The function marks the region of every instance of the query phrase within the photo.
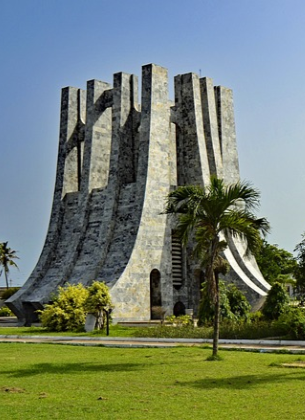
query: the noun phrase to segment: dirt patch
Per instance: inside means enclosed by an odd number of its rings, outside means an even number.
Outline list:
[[[305,361],[296,361],[298,362],[288,363],[282,363],[281,366],[291,368],[305,368]]]
[[[16,393],[25,393],[26,391],[24,389],[15,387],[4,387],[0,388],[1,393],[2,392],[11,393],[15,394]]]

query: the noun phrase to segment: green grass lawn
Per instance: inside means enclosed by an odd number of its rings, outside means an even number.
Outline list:
[[[16,344],[0,343],[0,396],[1,420],[36,420],[40,419],[83,420],[187,419],[202,419],[215,420],[220,419],[253,420],[275,419],[288,420],[305,418],[305,370],[301,368],[288,368],[280,366],[281,363],[291,363],[302,359],[305,363],[305,356],[227,351],[220,351],[224,360],[217,362],[209,362],[205,359],[211,354],[211,350],[202,348],[132,349],[82,347],[42,344]]]
[[[37,335],[60,336],[90,336],[95,337],[102,336],[106,336],[106,331],[98,331],[96,330],[90,333],[82,332],[51,332],[41,327],[0,327],[0,335]],[[130,337],[135,336],[135,332],[137,331],[137,328],[120,326],[121,325],[111,325],[110,328],[110,336],[115,337]]]

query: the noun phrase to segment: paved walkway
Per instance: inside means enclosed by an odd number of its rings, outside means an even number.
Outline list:
[[[82,346],[95,346],[125,348],[148,348],[164,348],[180,346],[212,346],[212,340],[208,339],[169,339],[121,337],[78,337],[56,336],[36,336],[0,335],[0,342],[19,343],[43,343]],[[283,352],[299,354],[305,354],[305,342],[291,341],[265,340],[227,340],[221,339],[219,342],[219,347],[229,349],[243,349],[244,351],[267,352]]]
[[[174,339],[144,338],[122,337],[89,337],[47,336],[35,335],[31,336],[27,335],[0,335],[0,342],[13,343],[44,343],[81,346],[93,346],[135,348],[151,347],[164,348],[180,346],[212,346],[212,339]],[[305,341],[275,340],[249,340],[219,339],[219,347],[229,349],[242,349],[246,351],[265,352],[283,352],[299,354],[305,354]],[[16,318],[4,318],[0,317],[0,327],[6,326],[9,327],[17,326]]]

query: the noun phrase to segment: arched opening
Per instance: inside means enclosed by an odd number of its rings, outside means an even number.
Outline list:
[[[185,315],[185,305],[180,301],[179,301],[174,305],[173,312],[176,317],[181,315]]]
[[[150,301],[151,319],[161,319],[162,317],[162,304],[161,287],[161,283],[160,279],[161,279],[160,273],[157,269],[153,269],[150,274]]]

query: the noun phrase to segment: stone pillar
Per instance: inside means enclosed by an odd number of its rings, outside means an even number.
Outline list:
[[[135,158],[134,154],[135,148],[135,142],[134,123],[135,111],[137,107],[136,101],[138,94],[138,77],[124,73],[118,73],[114,75],[113,104],[112,110],[113,114],[113,146],[118,148],[118,155],[114,149],[113,158],[118,159],[117,163],[113,161],[111,171],[119,171],[120,184],[127,184],[135,181]]]
[[[130,121],[134,108],[134,103],[133,98],[135,97],[136,83],[130,83],[135,80],[131,75],[124,73],[119,73],[114,75],[114,86],[112,90],[112,136],[108,183],[104,193],[105,200],[103,209],[102,222],[99,234],[98,247],[93,251],[98,263],[95,268],[94,274],[94,278],[99,278],[100,270],[107,256],[112,236],[115,223],[121,187],[128,179],[131,180],[134,174],[131,152],[133,148],[133,128]]]
[[[217,106],[218,119],[219,131],[223,165],[223,178],[225,183],[228,184],[236,183],[240,180],[237,147],[236,141],[235,122],[234,115],[233,94],[232,90],[224,87],[219,86],[215,88],[215,94]]]
[[[150,320],[150,273],[154,270],[160,271],[161,291],[161,302],[163,307],[170,310],[172,306],[172,293],[171,272],[170,241],[171,237],[166,215],[160,213],[164,212],[165,199],[170,189],[169,154],[170,150],[169,139],[169,133],[170,117],[168,99],[168,90],[167,69],[151,64],[142,67],[142,93],[139,153],[137,176],[137,205],[140,206],[141,212],[136,240],[127,266],[123,274],[113,286],[111,292],[115,307],[113,316],[117,320],[126,318],[127,312],[129,320]]]
[[[206,148],[201,101],[199,77],[194,72],[182,75],[175,76],[175,105],[177,129],[177,144],[178,166],[178,181],[179,185],[191,184],[198,185],[206,185],[209,183],[210,175],[208,158]]]
[[[63,171],[63,184],[61,197],[63,198],[66,193],[79,191],[79,186],[81,174],[81,143],[83,140],[83,127],[84,123],[81,121],[81,117],[84,113],[85,103],[85,92],[73,87],[67,87],[62,90],[61,120],[60,127],[60,147],[64,149],[63,153],[59,154],[64,161],[64,170],[61,166],[62,162],[58,162],[57,175],[57,179],[61,177],[60,172]]]
[[[201,95],[203,116],[204,130],[210,171],[211,175],[215,175],[220,178],[222,178],[222,162],[218,129],[218,124],[216,106],[213,82],[211,78],[201,78],[200,81]]]
[[[81,188],[82,194],[86,194],[96,188],[106,187],[108,179],[111,142],[111,107],[112,103],[111,96],[111,86],[107,83],[96,80],[87,81],[87,109],[84,152]]]

